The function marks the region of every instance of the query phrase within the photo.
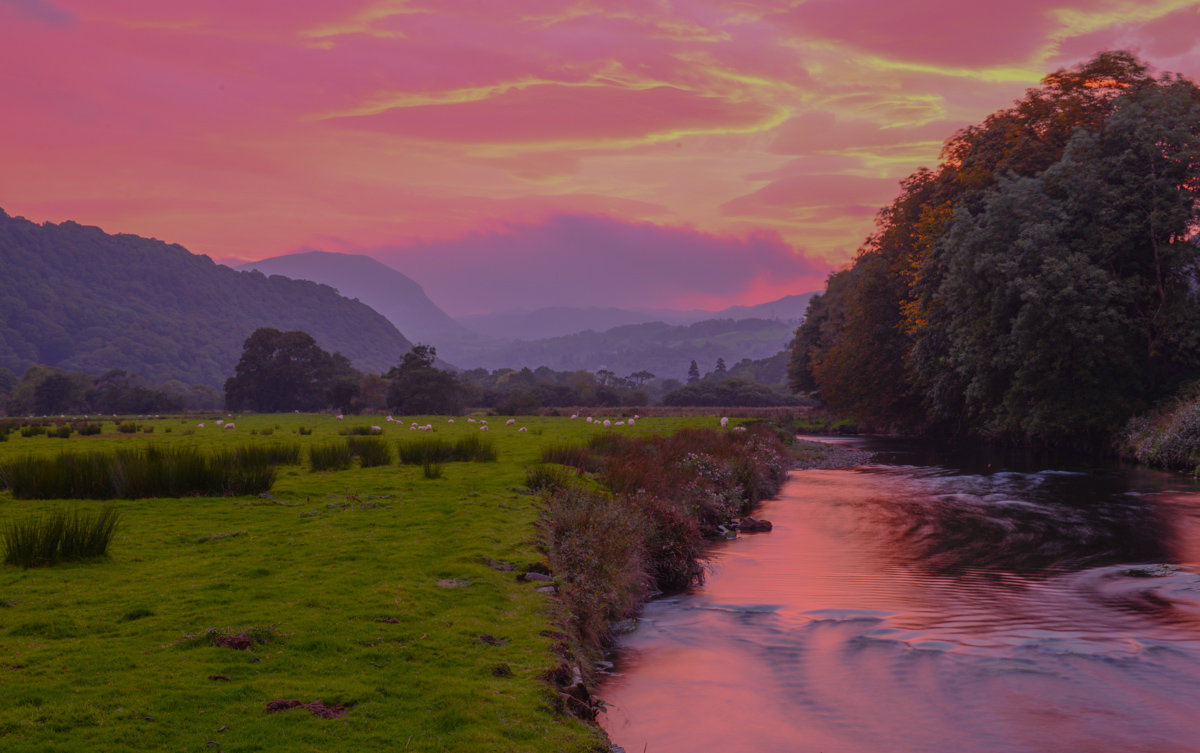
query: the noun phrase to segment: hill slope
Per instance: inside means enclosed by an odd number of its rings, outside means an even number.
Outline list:
[[[19,374],[35,363],[97,374],[120,368],[155,381],[175,380],[219,386],[232,374],[246,338],[259,326],[308,331],[325,350],[343,352],[358,368],[381,372],[395,365],[412,344],[388,321],[366,305],[340,296],[328,286],[253,272],[238,272],[178,246],[132,235],[114,235],[72,222],[38,224],[0,212],[0,265],[5,279],[0,290],[0,366]]]
[[[347,297],[358,299],[380,313],[414,341],[441,347],[444,342],[472,338],[474,334],[444,312],[431,301],[417,282],[393,268],[365,255],[311,251],[270,258],[241,265],[238,270],[257,270],[265,274],[276,274],[299,280],[307,280],[331,286]]]

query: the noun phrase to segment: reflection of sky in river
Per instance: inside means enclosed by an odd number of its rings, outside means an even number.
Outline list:
[[[955,473],[930,467],[873,467],[857,471],[800,471],[762,514],[776,524],[771,534],[742,537],[717,553],[709,582],[696,593],[649,604],[639,630],[624,640],[620,674],[601,691],[611,705],[604,723],[614,741],[629,751],[847,751],[1200,751],[1200,494],[1164,475],[1144,473]]]

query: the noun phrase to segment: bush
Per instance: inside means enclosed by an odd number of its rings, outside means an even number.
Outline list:
[[[61,561],[80,560],[104,556],[115,532],[120,516],[115,507],[107,506],[93,514],[81,512],[77,509],[70,512],[60,511],[9,523],[3,531],[6,563],[26,568],[54,564]]]
[[[72,433],[72,430],[70,426],[65,424],[53,429],[47,430],[47,437],[54,438],[69,439]]]
[[[300,426],[302,427],[298,427],[297,432],[299,435],[303,435],[307,436],[312,434],[312,429],[308,427]]]
[[[136,433],[139,427],[136,423],[130,422],[122,422],[117,425],[118,432],[123,433]]]
[[[575,483],[576,477],[574,473],[558,464],[539,464],[526,469],[526,487],[535,492],[547,492],[551,493],[565,489]]]
[[[347,438],[347,444],[352,456],[358,457],[362,468],[381,466],[390,464],[392,460],[390,446],[382,437],[372,436],[352,436]]]
[[[423,476],[427,479],[438,479],[443,478],[444,474],[443,466],[441,463],[431,462],[427,462],[422,464]]]
[[[314,445],[309,448],[310,465],[312,472],[323,471],[344,470],[351,467],[353,458],[350,448],[345,441],[334,441],[318,445]]]
[[[42,435],[46,429],[38,424],[30,424],[22,427],[20,431],[21,436],[27,438]]]
[[[82,436],[90,436],[99,435],[102,430],[102,425],[98,423],[81,422],[75,425],[75,431]]]
[[[599,458],[595,455],[585,446],[561,444],[548,446],[543,451],[541,460],[545,463],[553,463],[572,467],[585,472],[596,472],[601,470],[602,464]]]

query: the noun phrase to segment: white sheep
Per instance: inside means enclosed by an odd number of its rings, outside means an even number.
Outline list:
[[[228,422],[224,424],[223,428],[227,430],[230,429],[234,429],[235,427],[235,423],[233,422]]]
[[[729,423],[729,418],[727,417],[722,417],[720,420],[720,426],[723,428],[727,427]]]
[[[627,421],[627,425],[632,426],[636,425],[635,424],[635,418],[631,418]]]
[[[592,424],[594,420],[593,417],[589,416],[587,417],[586,418],[586,422],[590,424],[591,422]]]
[[[476,423],[476,420],[473,418],[467,418],[467,422],[470,423]]]
[[[422,427],[423,432],[424,431],[428,431],[427,432],[433,431],[433,427],[431,424],[427,424]]]
[[[523,433],[527,431],[527,427],[526,427],[523,426],[518,429],[518,433]]]
[[[578,419],[578,414],[573,414],[570,416],[570,420],[574,420]]]
[[[218,419],[214,422],[217,426],[221,426],[224,422],[224,420],[222,419]]]
[[[372,425],[371,427],[370,425],[370,430],[377,433],[382,432],[382,427],[377,425]]]
[[[343,420],[344,420],[344,415],[342,414],[338,414],[335,418],[340,421]]]
[[[733,431],[744,432],[747,430],[746,427],[742,426],[737,426],[733,428]]]
[[[480,431],[486,431],[488,430],[488,426],[485,424],[481,426],[480,427]]]
[[[205,423],[201,422],[202,423],[198,423],[197,426],[199,428],[205,428]]]
[[[612,423],[608,418],[603,421],[603,425],[606,429],[607,428],[611,427]]]
[[[515,418],[511,418],[506,421],[506,426],[510,425],[514,425],[516,422]]]
[[[617,426],[623,426],[625,425],[625,421],[621,420],[623,421],[616,421],[614,425]]]
[[[447,422],[449,424],[454,424],[455,422],[453,418],[449,418]]]

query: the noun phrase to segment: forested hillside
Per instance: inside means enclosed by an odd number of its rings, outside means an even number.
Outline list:
[[[1151,76],[1144,65],[1127,53],[1108,52],[1077,68],[1056,72],[1014,105],[955,135],[945,146],[940,166],[910,175],[895,201],[879,213],[876,231],[850,268],[831,277],[824,295],[814,300],[794,342],[790,374],[795,390],[816,390],[828,405],[880,427],[982,437],[1029,444],[1066,442],[1104,443],[1129,416],[1200,377],[1200,259],[1195,236],[1200,219],[1200,88],[1177,75]]]
[[[34,363],[98,375],[117,368],[157,382],[173,380],[219,387],[234,370],[246,338],[261,326],[309,332],[324,349],[343,352],[360,369],[382,372],[395,365],[411,345],[385,318],[363,304],[341,297],[332,288],[314,283],[233,270],[180,247],[132,235],[108,235],[99,229],[70,222],[40,225],[0,213],[0,365],[19,375]]]

